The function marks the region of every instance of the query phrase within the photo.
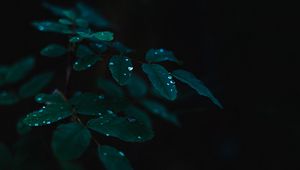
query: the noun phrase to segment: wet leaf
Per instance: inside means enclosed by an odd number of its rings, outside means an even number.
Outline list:
[[[112,56],[109,61],[109,62],[108,66],[111,73],[116,82],[121,85],[126,85],[130,79],[131,75],[132,75],[133,67],[131,60],[131,59],[125,56]]]
[[[104,32],[97,32],[92,34],[92,36],[99,40],[104,41],[112,41],[114,38],[114,34],[112,32],[106,31],[102,31]]]
[[[208,97],[212,102],[218,106],[218,107],[223,108],[220,102],[214,96],[210,91],[204,84],[201,80],[197,79],[193,74],[187,71],[183,70],[176,70],[172,72],[173,76],[184,83],[188,84],[191,87],[197,91],[199,95],[202,95]]]
[[[128,80],[127,86],[127,90],[128,88],[129,93],[132,97],[139,98],[144,97],[147,93],[148,89],[147,82],[146,84],[145,80],[138,76],[134,74],[133,74],[129,81]]]
[[[152,127],[152,125],[151,120],[147,113],[137,107],[136,107],[132,105],[128,107],[124,110],[125,115],[130,119],[132,120],[136,119],[136,120],[150,128]]]
[[[81,18],[75,20],[77,26],[85,28],[88,28],[89,24],[88,21],[84,20],[86,19],[79,19]]]
[[[87,46],[81,45],[77,48],[76,53],[77,61],[75,62],[73,66],[74,70],[79,71],[85,70],[92,67],[95,63],[102,60],[101,56],[94,54]]]
[[[133,168],[131,167],[130,163],[123,152],[116,149],[110,146],[104,145],[98,147],[98,155],[106,170],[133,170]]]
[[[102,89],[105,93],[106,94],[111,97],[118,98],[124,98],[125,95],[123,91],[117,84],[112,81],[101,78],[100,77],[97,81],[97,86]]]
[[[44,105],[40,110],[35,111],[31,113],[26,116],[23,122],[27,125],[30,126],[39,126],[48,125],[71,116],[72,112],[72,110],[71,105],[66,102],[61,94],[57,93],[54,93],[49,95],[45,94],[41,94],[36,97],[37,102],[45,103],[45,107]]]
[[[12,105],[18,102],[19,100],[18,96],[12,92],[6,91],[0,91],[0,105]]]
[[[90,120],[87,125],[89,128],[107,136],[112,136],[127,142],[143,142],[152,139],[153,135],[153,133],[152,129],[141,123],[137,120],[130,117],[119,117],[112,112],[109,112],[109,113],[101,115],[99,118]]]
[[[47,73],[42,73],[37,75],[24,84],[23,84],[19,90],[19,93],[20,97],[25,98],[33,96],[40,92],[40,91],[47,86],[53,77],[53,73],[49,72],[45,72]]]
[[[177,90],[175,84],[176,83],[172,80],[172,76],[170,76],[168,72],[165,68],[160,65],[156,64],[143,64],[142,67],[143,70],[147,75],[151,82],[153,86],[160,94],[160,95],[169,100],[175,100],[177,96]]]
[[[155,101],[151,100],[146,100],[146,99],[142,101],[143,106],[147,109],[152,113],[171,123],[175,124],[177,127],[180,124],[176,116],[176,115],[173,114],[169,112],[165,106]]]
[[[61,160],[70,160],[79,158],[88,147],[90,143],[91,137],[89,130],[82,125],[78,123],[70,123],[66,124],[63,124],[57,127],[57,128],[54,132],[52,140],[52,144],[51,144],[54,155]]]
[[[173,52],[163,49],[150,49],[146,54],[145,59],[146,57],[146,61],[150,63],[153,62],[157,62],[170,61],[174,62],[179,63],[179,62],[175,56],[174,56]]]

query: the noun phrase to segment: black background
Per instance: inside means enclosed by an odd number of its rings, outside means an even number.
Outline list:
[[[156,137],[151,141],[144,144],[126,144],[115,141],[104,141],[115,143],[119,149],[124,149],[136,170],[153,170],[248,169],[300,169],[299,163],[300,122],[299,95],[299,65],[298,34],[299,30],[296,26],[299,21],[297,5],[286,2],[264,1],[224,1],[190,0],[181,1],[169,0],[89,0],[85,2],[97,9],[113,23],[117,38],[132,48],[138,51],[137,55],[142,55],[147,49],[163,47],[174,51],[177,57],[185,62],[184,67],[190,70],[203,80],[224,105],[224,110],[219,110],[204,98],[195,96],[189,101],[180,104],[180,108],[170,105],[171,110],[179,109],[184,111],[180,115],[183,127],[179,129],[155,118],[155,125]],[[9,64],[18,59],[29,54],[36,53],[50,41],[62,41],[59,35],[40,33],[31,28],[30,21],[53,18],[49,13],[41,8],[41,1],[1,1],[1,40],[1,64]],[[33,109],[32,101],[26,101],[12,107],[0,107],[1,124],[0,135],[1,142],[11,145],[19,138],[15,130],[15,124],[18,118]],[[36,72],[53,68],[56,63],[50,60],[39,58]],[[91,169],[101,169],[100,163],[94,158],[83,159],[84,164]],[[32,133],[44,130],[48,132],[44,140],[51,137],[51,131],[46,128],[41,128]],[[72,2],[61,2],[57,0],[49,2],[71,6]],[[203,111],[186,111],[192,107],[203,108]],[[83,81],[78,79],[75,84]],[[60,77],[63,79],[63,69]]]

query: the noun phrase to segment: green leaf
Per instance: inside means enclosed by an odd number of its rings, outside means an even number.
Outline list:
[[[218,107],[223,108],[223,107],[221,104],[214,96],[210,91],[204,84],[201,80],[197,79],[193,74],[187,71],[183,70],[176,70],[172,72],[173,76],[184,83],[188,84],[191,87],[197,91],[199,95],[202,95],[208,97],[212,102],[218,106]]]
[[[139,98],[143,97],[147,94],[148,88],[147,84],[146,84],[145,80],[138,76],[134,74],[133,74],[131,78],[130,79],[127,84],[127,88],[129,92],[129,93],[132,97]]]
[[[110,146],[104,145],[98,147],[98,153],[99,157],[103,164],[106,169],[107,170],[133,170],[128,159],[126,158],[124,153]]]
[[[58,158],[62,160],[70,160],[79,158],[88,147],[90,143],[91,137],[89,130],[82,125],[78,123],[69,123],[67,124],[63,124],[57,127],[57,128],[54,132],[52,140],[52,144],[51,144],[54,155]]]
[[[145,59],[146,57],[146,61],[151,63],[152,62],[157,62],[170,61],[174,62],[179,63],[179,62],[175,56],[174,56],[173,52],[163,49],[150,49],[146,54]]]
[[[94,54],[87,46],[81,45],[77,48],[76,52],[77,60],[73,66],[74,70],[79,71],[85,70],[89,68],[97,62],[102,60],[101,56]]]
[[[104,96],[91,93],[77,93],[71,98],[69,102],[73,105],[74,105],[76,110],[79,114],[86,115],[100,115],[105,112],[106,112],[104,101]]]
[[[10,170],[12,168],[13,162],[12,163],[13,159],[12,154],[7,146],[1,143],[0,144],[0,169],[3,170]]]
[[[176,115],[173,114],[169,112],[165,106],[155,101],[151,100],[148,100],[146,99],[142,101],[142,105],[152,113],[171,123],[175,124],[177,127],[180,124],[176,116]]]
[[[129,58],[125,56],[112,56],[109,61],[109,62],[108,66],[111,73],[113,77],[116,81],[117,82],[121,85],[126,85],[130,79],[130,78],[132,74],[133,66],[130,58]]]
[[[143,70],[147,75],[151,82],[153,86],[160,94],[162,96],[169,100],[175,100],[177,96],[177,90],[175,84],[176,83],[172,80],[172,76],[170,76],[168,72],[165,68],[160,65],[156,64],[143,64],[142,67]]]
[[[19,99],[18,98],[13,92],[5,91],[0,91],[0,105],[12,105],[18,102]]]
[[[50,95],[41,94],[36,97],[37,102],[41,102],[45,103],[45,107],[44,105],[40,110],[32,112],[26,116],[23,122],[27,125],[30,126],[41,126],[50,124],[66,118],[72,115],[72,109],[71,105],[66,102],[61,94],[57,93],[54,93]]]
[[[93,25],[94,25],[100,28],[109,27],[110,25],[110,24],[106,19],[96,12],[97,11],[93,9],[85,4],[81,2],[78,2],[76,5],[77,8],[80,13],[81,18],[85,19],[86,20]]]
[[[112,32],[106,31],[102,31],[104,32],[97,32],[92,34],[93,36],[94,37],[99,40],[104,41],[112,41],[114,38],[114,34]]]
[[[33,22],[32,25],[40,31],[43,32],[52,32],[64,34],[71,34],[73,33],[71,29],[67,26],[63,24],[51,21],[35,21],[37,22]]]
[[[40,91],[47,86],[53,77],[53,73],[49,72],[45,72],[47,73],[42,73],[37,75],[24,84],[23,84],[19,90],[19,93],[20,97],[25,98],[33,96],[40,92]]]
[[[72,25],[73,23],[73,22],[67,19],[62,18],[57,21],[60,23],[66,25]]]
[[[112,112],[109,112],[109,113],[101,115],[99,118],[88,121],[87,126],[91,129],[103,134],[107,136],[112,136],[127,142],[143,142],[152,139],[153,135],[153,133],[152,129],[141,123],[135,119],[133,119],[130,117],[119,117]]]
[[[71,37],[69,40],[70,43],[77,43],[83,40],[83,38],[82,37],[74,36],[75,37]]]
[[[57,44],[51,44],[42,49],[40,53],[41,53],[41,55],[48,57],[59,57],[64,55],[65,53],[66,55],[67,49],[61,45]]]
[[[65,16],[65,11],[69,10],[70,9],[63,8],[59,6],[54,5],[44,1],[43,3],[43,7],[50,11],[55,15],[61,17],[65,17],[66,15]]]
[[[31,127],[25,124],[24,124],[23,120],[24,122],[24,117],[20,119],[17,123],[16,129],[18,133],[18,134],[23,135],[27,134],[31,131]]]
[[[102,89],[105,93],[106,94],[111,97],[118,98],[124,98],[125,95],[122,89],[112,81],[101,78],[100,77],[97,81],[97,86]]]
[[[32,57],[28,57],[23,59],[22,59],[17,62],[9,68],[9,70],[6,76],[6,82],[9,83],[13,83],[17,82],[22,79],[33,69],[35,62],[34,58]]]
[[[125,115],[129,118],[133,120],[136,119],[136,120],[150,128],[152,128],[152,125],[151,120],[147,113],[137,107],[136,107],[132,105],[128,107],[124,110]]]
[[[89,24],[88,21],[84,20],[86,19],[79,19],[81,18],[75,20],[77,26],[84,28],[88,28]]]
[[[76,13],[72,10],[65,10],[63,11],[62,11],[65,17],[66,17],[71,20],[75,20],[76,18]]]

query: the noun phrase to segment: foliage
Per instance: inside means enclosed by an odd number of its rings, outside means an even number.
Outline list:
[[[26,77],[33,68],[35,63],[34,57],[28,57],[8,66],[0,65],[0,86],[4,88],[0,92],[0,105],[11,105],[23,99],[35,96],[35,101],[43,106],[21,118],[17,125],[18,132],[22,135],[28,134],[32,127],[43,126],[58,126],[53,134],[51,145],[54,155],[60,162],[62,169],[82,169],[65,161],[77,159],[86,151],[92,141],[96,142],[99,158],[107,170],[133,169],[124,153],[110,146],[100,144],[93,136],[98,134],[128,142],[143,142],[151,140],[154,135],[153,128],[148,112],[177,126],[181,123],[176,115],[167,109],[162,102],[151,94],[149,88],[153,88],[160,97],[168,101],[175,101],[178,97],[178,91],[173,77],[195,89],[198,94],[209,98],[213,103],[222,108],[220,103],[203,83],[190,72],[183,70],[176,70],[171,72],[164,66],[164,62],[182,63],[175,56],[173,52],[165,49],[151,49],[145,53],[144,63],[142,58],[133,58],[133,51],[120,42],[115,40],[114,33],[109,31],[111,24],[84,3],[77,3],[76,8],[66,9],[44,2],[44,7],[60,18],[56,21],[35,21],[31,24],[40,32],[52,32],[61,34],[67,38],[69,43],[65,45],[51,43],[40,50],[40,55],[54,59],[60,57],[68,58],[68,63],[65,86],[69,88],[70,84],[69,78],[72,71],[80,72],[86,70],[98,68],[100,62],[108,61],[105,68],[112,74],[110,80],[101,75],[96,81],[100,92],[77,92],[72,95],[67,91],[61,92],[56,89],[49,93],[40,93],[51,81],[54,76],[53,72],[46,71],[36,75],[29,79],[17,90],[7,88],[12,84],[19,82]],[[5,160],[4,166],[10,166],[11,154],[4,144],[0,144],[0,162]],[[144,71],[143,75],[139,75],[138,70]],[[148,80],[142,79],[146,76]]]

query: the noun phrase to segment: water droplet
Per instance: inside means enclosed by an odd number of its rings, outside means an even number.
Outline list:
[[[171,80],[170,83],[172,84],[176,84],[174,83],[176,82]]]
[[[125,61],[129,61],[128,57],[127,59],[126,57]]]
[[[110,114],[113,114],[113,111],[109,110],[106,111]]]
[[[105,98],[104,95],[99,95],[98,98],[100,99],[104,99]]]
[[[111,66],[115,64],[112,62],[109,63],[110,67]]]
[[[62,118],[63,117],[58,117],[58,119],[56,120],[61,120]]]
[[[128,117],[127,120],[132,123],[132,122],[136,122],[136,119],[132,117]]]
[[[38,115],[34,114],[31,116],[35,117]]]
[[[38,28],[40,31],[44,31],[46,29],[42,26],[38,26]]]
[[[166,85],[171,85],[168,83],[166,83]]]
[[[122,74],[125,76],[128,74],[124,73]]]
[[[99,112],[100,113],[96,113],[100,116],[103,114]]]
[[[45,124],[51,124],[51,122],[49,121]]]
[[[35,123],[34,126],[39,126],[39,124],[37,123]]]
[[[91,67],[91,64],[88,64],[87,67]]]
[[[108,134],[106,134],[106,136],[111,136]]]
[[[140,136],[137,137],[138,139],[142,139],[142,137]]]
[[[45,109],[47,107],[44,106],[41,108]]]
[[[28,124],[28,126],[32,126],[32,124]]]
[[[76,62],[75,61],[75,65],[78,65],[80,63]]]
[[[156,51],[153,53],[156,55],[159,53]]]
[[[35,100],[39,102],[43,100],[41,99],[43,98],[39,97]]]
[[[168,79],[172,79],[172,76],[170,75],[169,74]]]
[[[170,89],[171,93],[173,90],[174,89]]]
[[[128,70],[131,71],[133,70],[133,67],[128,67]]]
[[[44,124],[47,122],[45,121],[41,122]]]
[[[40,108],[39,113],[42,113],[43,111],[43,109],[41,109]]]
[[[123,152],[119,151],[119,153],[118,151],[119,155],[124,157],[125,155]]]

